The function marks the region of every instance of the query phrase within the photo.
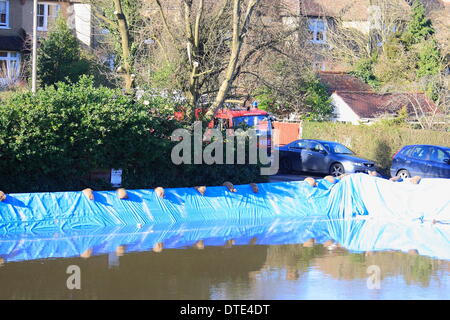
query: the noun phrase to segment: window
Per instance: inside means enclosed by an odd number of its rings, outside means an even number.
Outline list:
[[[9,0],[0,0],[0,28],[8,28],[9,26]]]
[[[323,143],[324,146],[327,151],[332,153],[339,154],[350,154],[350,155],[354,154],[352,151],[343,145],[338,143]]]
[[[60,7],[58,4],[43,3],[39,3],[38,6],[37,19],[38,17],[38,30],[41,31],[47,31],[48,29],[56,19],[57,18]]]
[[[411,156],[411,153],[414,148],[412,147],[404,147],[399,153],[399,155],[401,155],[409,157]]]
[[[8,85],[14,83],[18,79],[20,71],[20,54],[17,52],[0,51],[0,86]]]
[[[433,161],[443,163],[445,159],[449,159],[450,157],[442,150],[438,148],[432,148],[431,159]]]
[[[322,145],[318,143],[313,141],[309,141],[307,145],[307,150],[309,150],[315,152],[319,152],[324,151],[324,149]]]
[[[301,140],[302,141],[293,142],[290,146],[289,144],[289,148],[294,149],[305,149],[307,145],[307,141]]]
[[[420,147],[415,147],[411,154],[411,157],[421,160],[428,160],[429,158],[429,151],[430,151],[428,147],[418,146]]]
[[[240,117],[234,117],[233,120],[233,124],[234,128],[245,127],[255,127],[259,125],[264,122],[268,122],[268,117],[266,116],[244,116]]]
[[[308,20],[308,25],[311,36],[310,41],[314,43],[326,43],[326,36],[327,24],[325,20],[318,18],[313,18]]]

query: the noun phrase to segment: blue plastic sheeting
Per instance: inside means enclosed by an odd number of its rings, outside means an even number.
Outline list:
[[[380,178],[376,178],[363,174],[357,174],[346,177],[343,181],[339,183],[339,188],[330,193],[329,212],[331,217],[336,218],[348,218],[356,214],[367,215],[373,218],[405,221],[418,220],[436,220],[444,222],[450,222],[450,179],[422,179],[418,185],[413,184],[409,182],[393,182]]]
[[[7,262],[41,259],[77,257],[90,248],[92,255],[115,254],[117,246],[124,246],[127,253],[152,251],[155,244],[162,243],[164,250],[191,248],[198,240],[203,240],[205,246],[224,246],[227,240],[233,239],[236,245],[272,245],[301,244],[312,238],[318,243],[323,243],[329,240],[333,240],[349,250],[355,252],[398,250],[405,252],[414,249],[423,255],[450,261],[450,225],[446,224],[419,223],[415,222],[399,223],[370,219],[330,220],[303,218],[296,219],[276,219],[255,225],[246,223],[223,225],[198,223],[162,225],[148,225],[140,229],[133,227],[113,227],[53,233],[40,233],[14,234],[0,240],[0,256]]]
[[[437,220],[443,222],[450,222],[450,179],[423,179],[417,186],[407,182],[394,182],[362,174],[354,174],[346,177],[335,185],[320,179],[318,187],[313,188],[305,182],[290,182],[259,184],[259,193],[253,193],[249,185],[236,186],[237,192],[232,194],[226,187],[208,187],[203,197],[194,188],[167,189],[165,199],[160,198],[151,190],[128,190],[129,199],[120,201],[114,191],[102,192],[94,192],[95,201],[90,201],[80,192],[17,194],[10,194],[5,201],[0,203],[0,236],[17,233],[59,230],[63,231],[115,226],[132,226],[152,224],[191,223],[201,222],[208,223],[221,221],[228,224],[238,224],[242,221],[249,221],[254,225],[266,219],[310,217],[326,217],[332,219],[348,218],[361,215],[379,219],[408,221],[419,220]]]

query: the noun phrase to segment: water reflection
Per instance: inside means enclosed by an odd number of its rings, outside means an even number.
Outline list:
[[[319,299],[355,298],[359,299],[384,298],[449,298],[450,248],[449,243],[450,225],[412,223],[399,224],[370,220],[326,220],[314,219],[286,220],[280,219],[254,225],[249,220],[233,225],[199,225],[193,224],[171,225],[154,225],[139,227],[123,227],[72,231],[68,233],[11,235],[0,240],[0,299],[28,298],[143,299]],[[66,285],[67,275],[66,270],[69,265],[78,265],[82,271],[82,290],[67,290]],[[382,290],[368,290],[367,285],[367,268],[372,265],[381,267]]]

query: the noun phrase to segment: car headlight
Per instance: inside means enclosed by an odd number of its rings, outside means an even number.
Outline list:
[[[353,162],[353,165],[356,166],[363,167],[364,165],[364,163],[357,162]]]

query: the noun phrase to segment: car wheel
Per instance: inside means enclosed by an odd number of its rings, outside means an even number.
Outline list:
[[[404,179],[410,178],[410,173],[406,170],[400,170],[397,174],[396,176],[401,178]]]
[[[292,164],[290,160],[286,158],[283,158],[281,161],[281,166],[280,171],[283,173],[288,173],[292,172]]]
[[[330,170],[330,175],[337,177],[345,173],[345,171],[344,166],[340,163],[335,163],[331,165]]]

